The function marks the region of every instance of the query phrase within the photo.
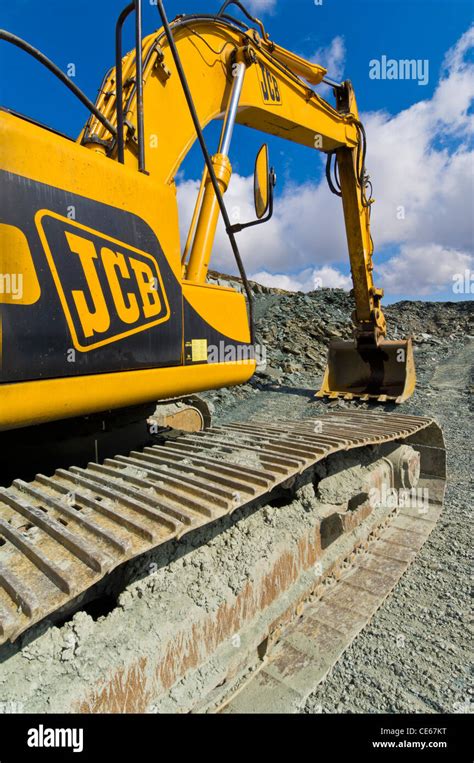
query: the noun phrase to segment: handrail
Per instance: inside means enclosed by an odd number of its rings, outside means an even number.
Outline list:
[[[115,45],[116,75],[116,109],[117,131],[117,156],[119,163],[124,164],[124,141],[123,130],[124,126],[123,103],[123,77],[122,54],[122,35],[123,25],[126,19],[134,9],[135,5],[134,0],[130,4],[123,9],[119,16],[116,24]]]
[[[146,174],[145,159],[144,124],[142,39],[142,9],[141,0],[133,0],[120,13],[116,26],[116,49],[115,53],[116,65],[116,106],[117,128],[117,156],[120,163],[124,164],[124,142],[123,131],[124,123],[123,100],[122,38],[123,24],[130,14],[135,10],[135,59],[137,106],[137,130],[139,171]]]

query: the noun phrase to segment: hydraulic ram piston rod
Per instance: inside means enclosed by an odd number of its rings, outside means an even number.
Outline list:
[[[187,270],[187,279],[196,282],[205,282],[215,236],[219,214],[219,206],[210,177],[205,168],[204,173],[205,190],[203,196],[193,244]],[[230,180],[232,169],[228,156],[234,127],[245,75],[246,65],[242,62],[237,62],[233,67],[233,74],[234,78],[231,92],[225,115],[217,153],[211,158],[222,194],[226,192]]]

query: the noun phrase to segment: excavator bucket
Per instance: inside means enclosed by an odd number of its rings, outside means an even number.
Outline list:
[[[354,341],[332,341],[329,347],[327,364],[322,385],[316,396],[333,398],[342,397],[349,400],[353,398],[374,399],[383,402],[390,400],[401,403],[413,394],[416,379],[412,343],[410,339],[398,341],[382,340],[377,347],[359,349]]]

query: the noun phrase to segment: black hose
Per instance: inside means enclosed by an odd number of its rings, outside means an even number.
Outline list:
[[[327,153],[326,170],[326,179],[329,187],[332,193],[340,197],[342,196],[342,192],[340,190],[336,185],[337,181],[337,178],[333,181],[331,169],[332,159],[335,154],[335,151],[331,151]]]
[[[372,185],[367,174],[365,164],[367,148],[367,141],[365,129],[360,120],[354,120],[354,124],[358,132],[359,138],[357,149],[356,162],[357,182],[360,188],[362,206],[370,209],[371,205],[371,199],[373,190]],[[336,152],[331,150],[327,155],[326,168],[326,177],[328,185],[332,193],[340,197],[342,196],[338,173],[337,157],[334,166],[334,178],[332,171],[332,159]],[[367,198],[367,189],[369,189],[369,195]]]
[[[23,50],[37,60],[56,76],[86,107],[114,137],[117,133],[116,129],[97,108],[93,102],[76,86],[64,72],[42,53],[24,40],[5,30],[0,30],[0,40],[4,40]]]
[[[357,152],[357,160],[356,162],[358,174],[358,181],[361,192],[361,200],[364,207],[370,207],[371,203],[370,199],[372,194],[372,185],[369,180],[368,177],[365,164],[367,148],[367,139],[365,129],[362,123],[358,120],[354,120],[354,123],[359,134],[359,140]],[[369,198],[367,198],[366,189],[368,186],[370,190]]]
[[[252,16],[242,3],[237,0],[225,0],[224,4],[222,5],[217,14],[217,18],[218,17],[224,16],[226,10],[230,5],[234,5],[240,9],[241,11],[248,19],[259,27],[262,34],[263,40],[267,39],[267,35],[264,27],[262,22],[257,18]]]
[[[245,290],[248,301],[251,344],[254,344],[253,298],[244,267],[225,204],[215,173],[214,167],[206,145],[192,96],[182,64],[165,11],[162,0],[157,0],[157,8],[162,20],[168,42],[183,90],[201,148],[222,216],[226,230]]]

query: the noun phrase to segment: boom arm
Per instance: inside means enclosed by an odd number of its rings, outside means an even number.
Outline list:
[[[316,85],[323,80],[326,70],[276,45],[253,29],[242,28],[227,17],[179,17],[172,24],[174,40],[185,71],[201,126],[216,118],[225,117],[239,81],[236,122],[336,156],[339,180],[342,199],[355,299],[354,320],[358,344],[375,344],[386,334],[385,321],[380,302],[383,291],[374,287],[372,273],[373,248],[370,232],[370,200],[365,199],[363,131],[360,125],[355,97],[349,81],[336,88],[337,104],[335,109],[308,86],[307,82]],[[144,88],[146,167],[153,180],[167,184],[172,183],[182,161],[195,139],[196,135],[165,34],[161,31],[142,40]],[[205,280],[219,211],[210,180],[205,171],[200,196],[199,218],[186,277],[194,282]],[[135,61],[133,51],[123,61],[125,132],[125,164],[137,167],[137,101],[134,75]],[[94,115],[81,136],[81,141],[95,150],[115,155],[116,143]],[[111,70],[103,85],[97,106],[112,124],[116,124],[115,70]],[[227,189],[232,169],[227,155],[228,145],[223,148],[222,141],[213,163],[222,193]]]

